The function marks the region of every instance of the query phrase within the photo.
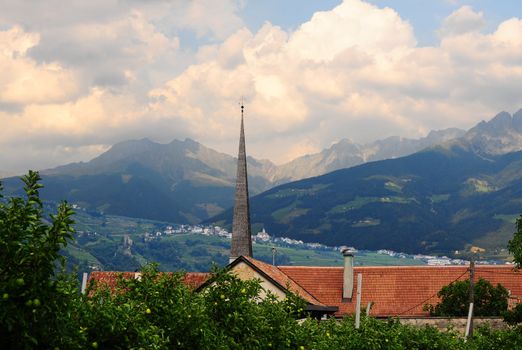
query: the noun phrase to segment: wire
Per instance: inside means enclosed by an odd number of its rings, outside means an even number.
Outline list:
[[[489,273],[506,275],[517,276],[517,275],[522,277],[522,272],[518,272],[520,273],[513,271],[512,272],[500,271],[490,270],[477,268],[475,270],[476,273]]]
[[[438,292],[437,292],[421,302],[410,308],[395,315],[396,317],[406,313],[424,304],[429,300],[436,296],[437,296]],[[451,282],[449,284],[453,283],[457,281],[462,277],[468,273],[468,271],[465,271],[465,272]]]

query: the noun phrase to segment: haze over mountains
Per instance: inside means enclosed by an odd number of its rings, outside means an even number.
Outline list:
[[[463,136],[466,131],[459,129],[451,128],[446,130],[432,131],[425,137],[418,139],[411,139],[395,136],[362,145],[354,143],[347,139],[344,139],[336,143],[329,148],[315,154],[307,155],[298,158],[276,168],[275,173],[272,179],[276,183],[282,183],[320,175],[336,170],[361,164],[367,162],[395,158],[411,154],[430,146],[448,141]]]
[[[254,195],[277,185],[373,161],[366,166],[346,170],[329,175],[328,190],[322,188],[323,180],[310,179],[276,188],[253,200],[253,217],[260,223],[264,223],[275,233],[291,235],[311,240],[335,243],[338,225],[318,214],[321,210],[328,214],[336,206],[354,202],[362,211],[357,223],[350,219],[343,230],[350,231],[349,227],[371,223],[374,218],[366,210],[379,208],[381,199],[392,208],[397,219],[410,210],[421,225],[411,224],[407,230],[432,232],[441,220],[440,216],[433,216],[431,211],[459,210],[457,206],[478,205],[476,201],[462,201],[460,196],[469,187],[485,188],[501,202],[501,193],[518,193],[514,188],[501,192],[522,172],[518,167],[517,158],[497,158],[503,154],[522,149],[522,109],[512,116],[504,111],[487,122],[482,122],[466,132],[458,129],[434,130],[426,137],[417,140],[392,137],[361,146],[344,139],[319,153],[300,157],[288,163],[278,166],[267,160],[248,159],[250,193]],[[162,144],[143,139],[118,143],[106,152],[86,163],[74,163],[43,171],[43,198],[52,201],[67,200],[89,210],[113,214],[183,223],[194,223],[206,220],[232,206],[236,166],[236,158],[216,151],[190,139]],[[274,202],[267,199],[271,194],[295,188],[313,192],[319,206],[302,207],[301,197],[289,196]],[[395,232],[400,236],[388,247],[399,247],[405,227],[379,218],[382,224],[370,226],[372,231],[384,228]],[[454,244],[444,245],[418,242],[408,246],[409,250],[422,248],[429,250],[454,248]],[[382,178],[374,192],[365,192],[369,183],[357,176],[361,171],[368,177]],[[22,187],[19,179],[11,178],[2,181],[8,192],[19,193]],[[362,246],[375,248],[370,241],[381,242],[378,233],[364,241],[353,240]],[[487,165],[505,163],[513,159],[514,165],[505,165],[505,170],[484,170]],[[331,189],[344,196],[343,203],[328,202]],[[453,174],[464,163],[469,161],[478,167],[469,166],[462,177]],[[429,157],[450,159],[437,164],[442,168],[430,169]],[[434,172],[442,179],[453,178],[457,182],[443,183],[430,177]],[[396,159],[422,150],[435,145],[441,146],[414,155],[406,159]],[[445,209],[431,207],[447,197],[443,202],[452,203]],[[350,183],[352,188],[347,192],[335,187]],[[502,179],[509,178],[507,182],[492,181],[488,176],[498,176]],[[455,245],[459,246],[470,237],[466,236]],[[447,186],[445,191],[432,187]],[[217,219],[227,219],[226,212]],[[470,196],[478,201],[486,198]],[[327,236],[326,231],[332,231],[333,236]],[[248,148],[248,128],[247,124],[247,152]],[[351,216],[354,212],[344,213]]]

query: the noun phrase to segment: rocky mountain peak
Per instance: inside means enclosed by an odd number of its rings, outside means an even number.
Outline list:
[[[522,133],[522,109],[519,109],[513,116],[512,125],[515,130],[521,133]]]
[[[482,121],[474,127],[469,130],[464,137],[472,146],[476,152],[494,155],[508,153],[522,150],[522,113],[520,109],[516,114],[512,116],[507,112],[501,112],[489,121]]]
[[[443,142],[463,136],[465,133],[465,131],[461,129],[455,128],[446,128],[448,129],[438,130],[434,130],[430,131],[426,137],[426,140],[439,143],[439,142]]]
[[[504,111],[499,113],[489,121],[482,121],[473,128],[469,130],[468,134],[479,133],[485,133],[491,135],[499,135],[506,132],[512,128],[512,116]]]

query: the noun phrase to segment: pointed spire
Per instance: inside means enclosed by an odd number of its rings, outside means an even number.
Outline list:
[[[237,174],[235,196],[231,249],[230,262],[241,256],[252,256],[251,228],[250,223],[249,198],[248,188],[247,167],[245,144],[244,127],[244,106],[241,101],[241,121],[238,160]]]

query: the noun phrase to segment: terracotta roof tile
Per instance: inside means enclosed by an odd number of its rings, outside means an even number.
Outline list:
[[[343,276],[343,267],[320,267],[280,266],[279,270],[283,272],[325,305],[340,307],[337,316],[354,312],[357,292],[357,274],[362,272],[362,296],[361,303],[364,308],[372,300],[371,314],[375,316],[428,316],[427,312],[423,310],[423,305],[429,303],[434,304],[438,302],[437,292],[444,286],[456,280],[463,280],[469,278],[468,266],[423,266],[411,267],[407,266],[385,267],[354,267],[354,287],[352,300],[348,302],[342,300]],[[480,277],[488,280],[494,285],[500,283],[510,291],[512,296],[522,296],[522,272],[514,272],[511,266],[485,265],[478,265],[475,271],[476,280]]]
[[[343,275],[343,267],[274,266],[249,257],[242,257],[285,289],[287,287],[311,304],[323,306],[338,306],[337,316],[354,312],[357,292],[356,275],[362,273],[362,304],[364,308],[371,300],[373,304],[370,315],[379,316],[428,316],[427,312],[423,310],[424,304],[434,304],[438,302],[437,292],[444,286],[456,280],[464,280],[469,278],[468,266],[416,266],[354,267],[354,287],[352,301],[342,301]],[[514,271],[512,266],[486,265],[477,265],[475,272],[476,279],[483,278],[489,281],[494,285],[500,283],[510,291],[510,306],[514,305],[518,301],[522,300],[522,271]],[[94,280],[114,288],[118,276],[123,274],[124,278],[135,278],[136,272],[92,272],[89,277],[89,281]],[[183,279],[184,283],[194,289],[202,285],[210,277],[210,273],[186,273]]]
[[[116,286],[117,280],[119,276],[123,276],[123,278],[128,279],[135,278],[137,273],[133,272],[125,272],[103,271],[94,271],[89,274],[88,283],[89,285],[93,281],[95,281],[101,285],[110,287],[112,290]]]
[[[204,283],[211,277],[211,273],[195,272],[188,272],[184,275],[183,282],[184,284],[193,289],[196,289]]]
[[[103,285],[110,287],[111,289],[115,287],[117,282],[117,277],[122,276],[126,279],[137,278],[140,274],[136,272],[131,272],[95,271],[90,273],[88,281],[89,284],[92,279]],[[193,272],[189,272],[184,274],[182,281],[184,284],[192,289],[196,289],[206,281],[210,277],[210,273]]]
[[[301,286],[294,281],[291,277],[284,273],[277,267],[273,265],[262,262],[251,257],[242,256],[241,258],[243,258],[247,260],[254,265],[261,271],[272,278],[272,279],[284,288],[289,290],[296,294],[302,298],[306,301],[314,305],[324,306],[324,304],[312,295],[306,290]]]

